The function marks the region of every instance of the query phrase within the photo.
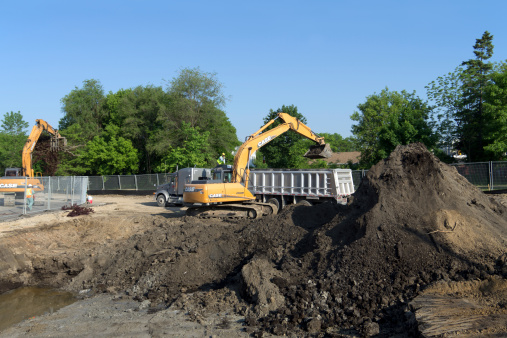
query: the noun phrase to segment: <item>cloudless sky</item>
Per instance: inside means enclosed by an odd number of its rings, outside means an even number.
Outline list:
[[[89,78],[99,80],[106,93],[142,85],[167,86],[167,81],[177,77],[179,69],[199,67],[202,72],[217,73],[217,79],[225,85],[224,92],[230,99],[224,109],[241,140],[259,128],[270,109],[276,110],[283,105],[295,105],[307,119],[308,125],[314,132],[340,133],[343,137],[351,136],[351,115],[367,97],[387,87],[396,91],[407,90],[426,100],[426,84],[453,70],[463,61],[473,58],[473,46],[486,30],[493,34],[494,54],[492,61],[507,60],[507,1],[432,1],[299,1],[265,0],[249,1],[152,1],[148,0],[26,1],[0,1],[0,118],[7,112],[19,110],[32,129],[36,119],[44,119],[56,129],[63,115],[61,99]]]

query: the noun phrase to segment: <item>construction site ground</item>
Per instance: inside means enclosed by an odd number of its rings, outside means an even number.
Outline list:
[[[171,337],[306,336],[310,337],[507,336],[507,199],[505,195],[486,195],[473,186],[454,169],[440,162],[420,144],[399,147],[385,160],[373,167],[347,206],[331,204],[287,206],[278,214],[255,220],[212,220],[185,216],[185,208],[157,206],[152,196],[94,196],[91,214],[67,218],[69,211],[53,211],[0,223],[0,293],[24,286],[43,286],[71,292],[80,300],[58,310],[27,319],[0,332],[1,337],[26,336],[122,336]]]

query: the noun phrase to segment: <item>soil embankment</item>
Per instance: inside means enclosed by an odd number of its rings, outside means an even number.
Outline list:
[[[123,316],[114,317],[121,323],[133,310],[139,324],[162,336],[170,334],[170,317],[190,320],[196,332],[219,335],[260,334],[307,336],[377,335],[382,336],[455,333],[464,334],[506,334],[507,212],[505,201],[494,195],[485,195],[450,167],[440,162],[419,143],[397,148],[388,158],[373,167],[347,206],[325,204],[310,206],[296,205],[287,207],[278,214],[257,220],[235,221],[203,220],[185,216],[183,210],[176,208],[158,208],[151,197],[123,197],[123,203],[96,206],[94,214],[69,219],[61,212],[0,224],[0,280],[4,288],[20,285],[45,285],[77,292],[86,297],[101,294],[100,298],[89,298],[89,304],[104,299],[104,309],[111,317],[110,304],[115,301]],[[445,319],[450,325],[436,325],[435,304],[471,303],[472,298],[476,307]],[[51,334],[36,323],[27,322],[18,328],[24,332],[37,325],[38,333]],[[108,200],[106,196],[96,196],[94,203]],[[19,333],[15,327],[5,333]],[[63,313],[80,302],[57,312]],[[237,321],[243,317],[244,327]]]

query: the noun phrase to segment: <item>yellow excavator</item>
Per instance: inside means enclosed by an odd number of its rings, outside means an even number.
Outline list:
[[[11,192],[20,193],[24,193],[25,189],[25,185],[31,184],[36,191],[42,191],[44,188],[40,179],[36,177],[32,168],[32,154],[35,146],[41,135],[44,131],[51,134],[51,150],[55,151],[66,145],[66,138],[62,137],[57,130],[52,127],[46,122],[38,118],[22,150],[22,168],[6,168],[4,177],[0,178],[0,193],[7,193]]]
[[[256,201],[256,197],[248,190],[250,173],[249,164],[250,158],[253,153],[280,135],[291,130],[317,143],[303,156],[314,159],[331,157],[332,152],[329,145],[324,142],[324,138],[313,133],[310,128],[294,117],[288,114],[279,112],[276,118],[271,120],[254,134],[250,135],[238,150],[235,156],[233,165],[220,165],[213,170],[213,178],[209,180],[192,181],[190,184],[186,184],[183,195],[183,201],[188,208],[187,215],[205,218],[259,218],[263,216],[277,213],[278,209],[276,205],[269,203],[263,203]],[[264,131],[279,118],[284,122],[274,128]]]

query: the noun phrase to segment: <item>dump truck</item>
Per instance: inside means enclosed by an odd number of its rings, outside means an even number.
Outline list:
[[[154,196],[158,206],[163,207],[171,204],[178,206],[183,205],[183,193],[185,184],[198,180],[211,180],[212,176],[210,168],[185,168],[178,170],[174,173],[169,174],[169,178],[167,183],[158,186]]]
[[[251,155],[257,150],[267,144],[280,135],[290,130],[299,134],[317,143],[303,156],[314,159],[330,157],[332,152],[328,144],[324,143],[324,138],[317,135],[307,126],[296,118],[280,111],[276,118],[271,120],[253,134],[249,136],[239,148],[235,156],[233,165],[223,169],[224,176],[218,177],[219,170],[215,167],[213,180],[194,181],[185,185],[183,196],[184,203],[188,206],[187,215],[203,217],[232,218],[258,218],[265,215],[276,214],[279,208],[273,203],[259,201],[255,195],[249,190],[250,180],[250,169],[249,164]],[[272,129],[267,128],[279,118],[283,122]]]

